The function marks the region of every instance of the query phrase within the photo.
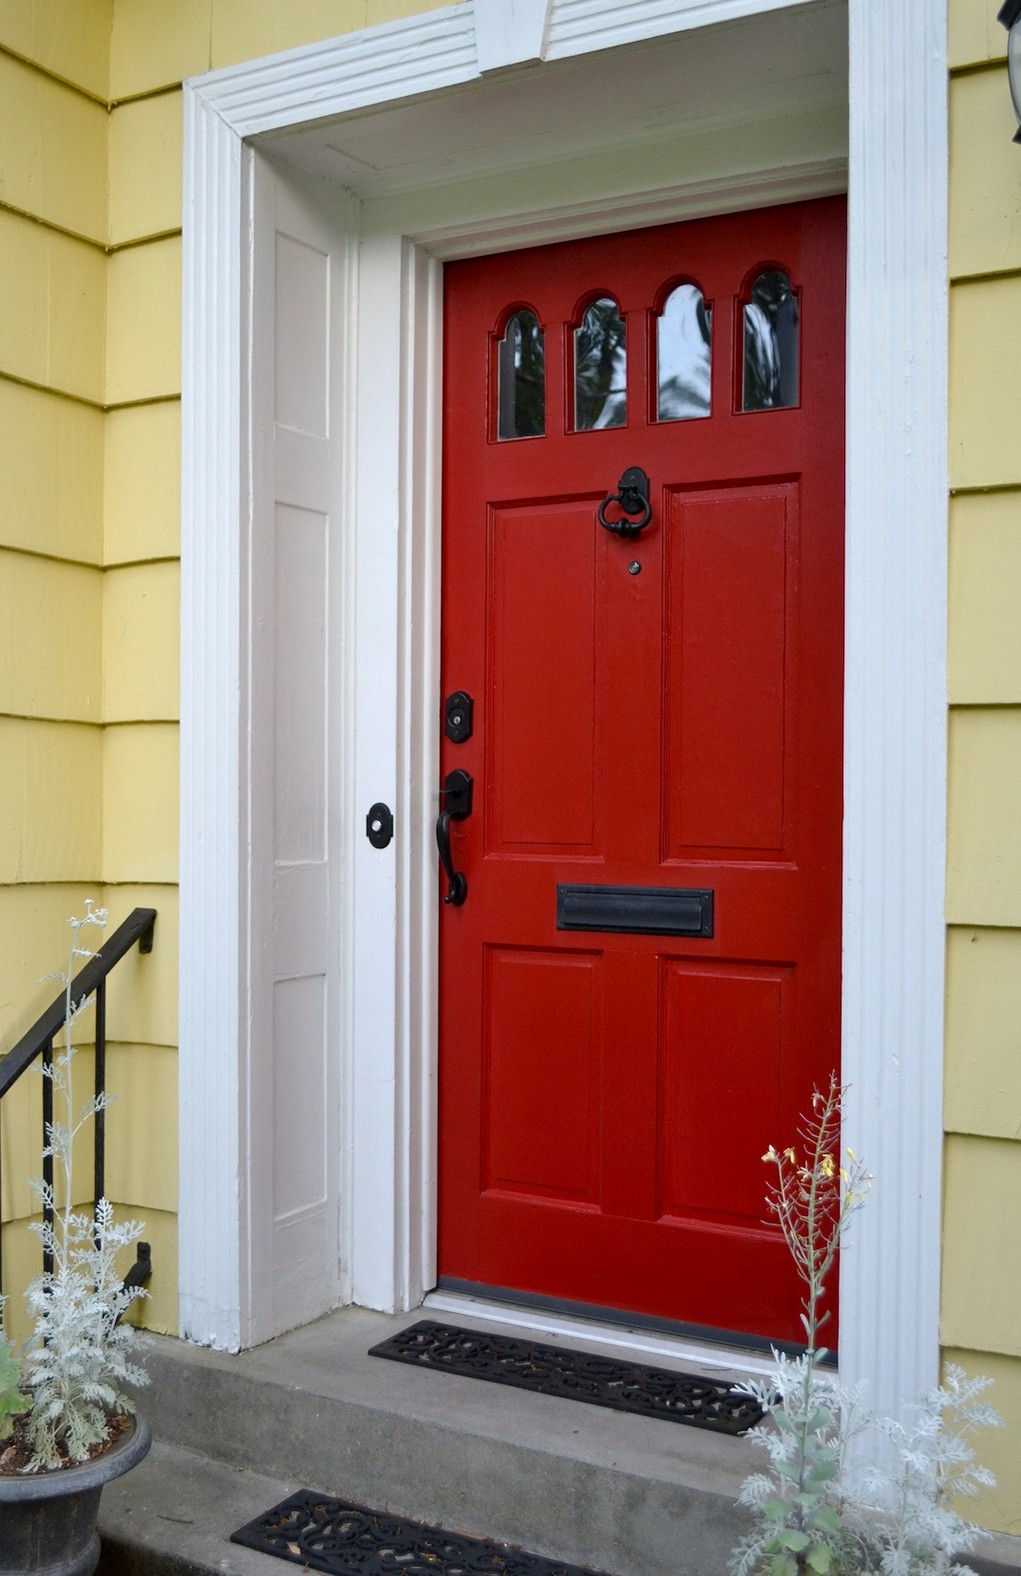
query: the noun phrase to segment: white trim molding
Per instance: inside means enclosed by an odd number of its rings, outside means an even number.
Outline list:
[[[935,1377],[938,1361],[945,767],[946,493],[946,54],[942,0],[849,0],[850,79],[844,970],[844,1078],[850,1085],[849,1133],[880,1179],[843,1264],[841,1361],[846,1377],[871,1379],[874,1402],[885,1409]],[[242,141],[444,95],[486,78],[495,91],[510,79],[495,69],[534,49],[538,0],[502,43],[484,42],[471,2],[194,80],[186,89],[181,1055],[181,1327],[191,1338],[229,1347],[243,1343],[248,1323],[246,1173],[237,1135],[248,1066],[242,1014],[248,850],[245,818],[242,516],[248,460],[243,439],[246,232],[240,173]],[[364,176],[365,225],[399,292],[389,305],[401,328],[378,426],[400,436],[397,474],[376,480],[396,500],[399,633],[392,752],[405,837],[396,859],[396,972],[386,1009],[396,1015],[392,1063],[360,1066],[355,1046],[344,1086],[369,1089],[393,1173],[382,1218],[366,1215],[356,1193],[346,1252],[355,1252],[348,1285],[380,1306],[411,1306],[429,1285],[432,1266],[435,914],[428,800],[436,745],[425,719],[435,698],[438,475],[435,406],[440,357],[439,257],[629,222],[635,186],[574,201],[516,168],[466,186],[461,206],[445,196],[441,148],[432,180],[389,207]],[[540,53],[558,61],[789,9],[789,0],[552,0]],[[713,166],[679,159],[677,187],[648,200],[646,221],[734,205],[733,190]],[[807,193],[807,163],[783,160],[748,183],[775,201]],[[385,297],[381,277],[352,301],[364,345]],[[351,872],[379,871],[359,854]],[[481,24],[498,0],[478,0]],[[373,1258],[363,1275],[358,1241]]]

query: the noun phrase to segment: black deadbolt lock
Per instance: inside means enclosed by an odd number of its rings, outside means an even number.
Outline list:
[[[472,729],[473,699],[465,691],[453,692],[446,700],[444,707],[444,727],[447,738],[454,743],[463,743],[471,737]]]
[[[378,849],[385,849],[392,840],[394,820],[392,811],[385,803],[377,802],[370,807],[366,819],[366,834],[371,845]]]

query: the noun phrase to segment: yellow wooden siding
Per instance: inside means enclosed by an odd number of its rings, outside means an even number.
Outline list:
[[[106,1185],[108,1196],[124,1202],[133,1211],[175,1213],[177,1208],[178,1162],[177,1102],[177,1048],[112,1040],[108,1047],[107,1086],[115,1101],[107,1115]]]
[[[8,212],[0,211],[0,253],[4,258],[4,288],[0,295],[0,370],[7,375],[102,403],[105,317],[105,258],[100,249]]]
[[[174,720],[178,717],[180,576],[177,561],[107,570],[103,580],[103,715],[106,723]]]
[[[108,96],[110,40],[112,28],[114,0],[3,0],[0,10],[0,43],[58,77],[75,84],[102,100]]]
[[[178,872],[178,841],[179,771],[177,726],[165,723],[108,726],[104,731],[104,801],[103,870],[107,883],[175,883]]]
[[[1018,439],[1021,404],[1017,374],[1017,347],[1021,342],[1021,275],[1014,277],[956,284],[950,295],[950,478],[952,487],[982,487],[1018,481],[1021,457]]]
[[[950,716],[947,917],[954,924],[1021,926],[1021,837],[1019,833],[1019,807],[1021,803],[1021,709],[988,707],[953,710]]]
[[[0,161],[0,201],[99,242],[105,237],[107,208],[105,153],[107,113],[104,107],[10,56],[0,53],[0,147],[19,147],[19,158]]]
[[[137,907],[155,908],[157,913],[153,952],[144,956],[135,947],[120,963],[110,977],[108,988],[108,1015],[111,1033],[122,1041],[176,1047],[178,1036],[178,892],[175,884],[123,885],[108,884],[102,889],[101,900],[110,912],[110,924],[118,924]]]
[[[16,716],[101,722],[102,656],[99,637],[104,575],[97,569],[0,549],[0,628],[5,632],[0,648],[0,712]]]
[[[984,1429],[974,1440],[982,1461],[996,1475],[997,1485],[993,1490],[984,1490],[978,1499],[963,1502],[959,1507],[964,1515],[984,1526],[1015,1535],[1021,1534],[1021,1515],[1018,1510],[1016,1491],[1018,1441],[1021,1436],[1021,1362],[995,1353],[969,1351],[950,1347],[944,1351],[944,1360],[963,1368],[971,1377],[984,1376],[994,1381],[985,1397],[999,1413],[1005,1426],[998,1429]],[[982,1556],[982,1546],[978,1545],[973,1553]]]
[[[90,882],[100,870],[103,736],[100,728],[74,724],[45,722],[0,716],[0,803],[5,811],[0,819],[0,883]]]
[[[180,404],[173,401],[112,411],[105,419],[104,495],[105,513],[104,562],[109,566],[148,559],[174,557],[180,552]]]
[[[1016,269],[1021,252],[1021,182],[1018,178],[1019,147],[1011,141],[1017,125],[1002,66],[966,75],[953,81],[950,102],[950,156],[953,175],[950,190],[950,273],[957,277]]]
[[[1021,1195],[1021,1142],[951,1134],[946,1145],[946,1199],[944,1257],[945,1277],[942,1328],[945,1345],[1018,1357],[1021,1353],[1021,1213],[1016,1204]]]
[[[57,987],[43,977],[62,965],[61,951],[69,934],[67,920],[72,914],[82,914],[86,897],[102,901],[97,883],[77,885],[55,883],[36,885],[0,884],[0,935],[3,939],[3,967],[0,988],[0,1055],[6,1054],[30,1027],[53,998]],[[2,1153],[5,1197],[8,1159],[5,1149]]]
[[[3,506],[0,510],[0,545],[97,564],[101,563],[103,528],[103,416],[100,410],[3,380],[4,365],[0,359],[0,474],[3,478]]]
[[[118,106],[109,117],[109,243],[116,245],[180,228],[181,218],[183,151],[183,93],[179,90]]]
[[[175,394],[180,392],[181,314],[181,244],[178,236],[115,252],[109,260],[106,379],[106,402],[111,405]]]
[[[948,55],[951,68],[959,68],[995,59],[1004,59],[1006,51],[1006,33],[996,19],[998,0],[950,0],[948,11]]]
[[[1013,1140],[1021,1137],[1021,952],[1021,930],[958,925],[949,929],[947,955],[947,1050],[945,1096],[945,1124],[948,1131]]]
[[[998,1475],[999,1486],[980,1500],[974,1512],[982,1523],[1002,1531],[1021,1532],[1021,1475],[1016,1442],[1021,1420],[1021,1063],[1021,659],[1016,609],[1021,603],[1021,455],[1017,441],[1021,411],[1013,350],[1021,335],[1021,149],[1011,141],[1015,129],[1004,65],[1006,34],[987,0],[952,0],[948,12],[951,68],[950,99],[950,477],[951,481],[948,687],[950,700],[945,1103],[946,1144],[942,1313],[944,1358],[995,1378],[994,1402],[1009,1428],[982,1438],[981,1455]]]
[[[1021,703],[1021,641],[1018,637],[1019,589],[1021,585],[1021,493],[996,492],[958,496],[952,500],[950,522],[949,692],[951,703],[979,705]]]

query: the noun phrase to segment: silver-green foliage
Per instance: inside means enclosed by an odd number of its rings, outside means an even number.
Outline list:
[[[76,1212],[73,1162],[76,1137],[110,1101],[104,1094],[76,1106],[73,1081],[74,1025],[88,1003],[71,999],[76,960],[93,956],[80,940],[84,927],[105,925],[107,912],[88,903],[84,919],[71,918],[72,941],[66,971],[55,976],[64,983],[65,1025],[61,1049],[41,1071],[53,1086],[54,1119],[47,1125],[45,1154],[53,1157],[56,1186],[38,1179],[32,1181],[44,1218],[33,1226],[52,1265],[29,1286],[25,1299],[35,1326],[23,1352],[16,1359],[7,1340],[0,1335],[0,1438],[12,1429],[8,1413],[28,1412],[24,1427],[33,1450],[27,1471],[58,1467],[66,1460],[81,1461],[108,1441],[111,1415],[134,1410],[122,1386],[147,1383],[147,1375],[127,1357],[140,1337],[120,1319],[134,1298],[146,1295],[139,1288],[126,1289],[115,1264],[116,1253],[138,1240],[144,1228],[135,1221],[115,1223],[111,1203],[98,1199],[94,1214]]]
[[[843,1091],[834,1077],[826,1093],[817,1092],[799,1133],[801,1148],[769,1149],[763,1159],[776,1167],[776,1180],[767,1190],[767,1206],[777,1219],[805,1289],[801,1315],[807,1350],[794,1359],[774,1350],[774,1367],[767,1379],[737,1386],[761,1405],[767,1420],[748,1436],[769,1454],[769,1470],[748,1477],[738,1499],[753,1512],[753,1528],[731,1553],[732,1576],[967,1576],[968,1567],[953,1563],[954,1550],[970,1548],[983,1534],[954,1509],[954,1499],[993,1484],[992,1475],[977,1463],[969,1438],[977,1428],[1000,1422],[981,1397],[990,1382],[949,1366],[943,1383],[916,1404],[911,1425],[867,1414],[861,1390],[848,1391],[824,1364],[827,1353],[818,1336],[829,1315],[823,1306],[827,1280],[851,1218],[868,1194],[872,1179],[852,1150],[840,1147]]]
[[[861,1390],[847,1391],[832,1372],[819,1369],[811,1353],[792,1359],[776,1353],[774,1370],[765,1382],[751,1381],[739,1387],[762,1405],[769,1419],[748,1436],[770,1454],[769,1470],[746,1478],[738,1500],[754,1512],[754,1528],[733,1552],[730,1567],[735,1576],[795,1576],[808,1571],[821,1576],[966,1576],[971,1568],[954,1562],[954,1553],[972,1547],[983,1534],[953,1507],[958,1496],[972,1496],[994,1482],[991,1472],[978,1464],[969,1438],[976,1429],[1000,1422],[981,1397],[990,1380],[969,1377],[950,1364],[943,1381],[915,1406],[911,1424],[870,1416],[861,1405]],[[874,1464],[862,1467],[862,1457],[871,1457]]]
[[[73,1461],[85,1460],[91,1449],[107,1442],[111,1414],[134,1410],[121,1386],[145,1384],[148,1376],[127,1356],[139,1339],[133,1328],[119,1321],[137,1293],[125,1287],[114,1262],[117,1251],[138,1239],[143,1227],[133,1221],[114,1224],[112,1205],[100,1199],[95,1216],[70,1212],[56,1215],[56,1224],[37,1226],[45,1248],[53,1254],[53,1270],[38,1277],[28,1290],[27,1303],[35,1322],[33,1342],[22,1360],[22,1380],[32,1400],[26,1428],[33,1448],[30,1470],[57,1467],[64,1453]]]

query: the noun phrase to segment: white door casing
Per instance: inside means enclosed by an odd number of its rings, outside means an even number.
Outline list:
[[[544,127],[545,148],[494,146],[489,173],[457,165],[455,109],[466,88],[492,108],[553,66],[612,63],[624,101],[634,102],[648,41],[695,48],[744,18],[782,21],[787,0],[555,0],[541,20],[525,6],[518,32],[502,0],[469,3],[195,80],[186,90],[184,421],[182,580],[181,1329],[187,1337],[231,1348],[263,1338],[296,1312],[269,1310],[260,1271],[274,1227],[254,1180],[270,1143],[252,1094],[272,1076],[272,1048],[249,1014],[270,918],[255,896],[268,864],[257,825],[247,722],[271,702],[253,655],[247,607],[258,603],[260,472],[247,414],[263,399],[251,268],[268,173],[246,139],[290,133],[270,154],[294,165],[298,128],[309,127],[309,164],[339,170],[313,136],[324,122],[385,133],[384,109],[400,115],[408,99],[439,110],[413,182],[399,192],[351,154],[348,184],[359,186],[361,215],[336,174],[319,187],[341,260],[337,357],[353,393],[341,422],[342,465],[331,497],[337,632],[329,658],[331,749],[338,749],[327,971],[335,970],[343,1119],[338,1168],[344,1296],[376,1307],[413,1307],[432,1280],[436,868],[434,864],[440,260],[448,256],[838,189],[841,159],[785,152],[782,127],[766,139],[775,157],[755,161],[739,122],[677,148],[671,182],[646,148],[605,162],[580,183],[570,127]],[[945,790],[946,354],[946,56],[943,6],[936,0],[849,0],[849,201],[843,1076],[851,1086],[848,1128],[880,1180],[842,1273],[841,1368],[887,1409],[934,1380],[938,1359]],[[371,850],[364,836],[364,811],[378,798],[394,806],[398,835],[388,851]],[[538,54],[547,62],[508,79],[495,69]],[[301,1315],[310,1318],[331,1298],[329,1273]],[[795,21],[833,6],[819,0],[790,11]],[[563,179],[548,149],[561,137]]]

